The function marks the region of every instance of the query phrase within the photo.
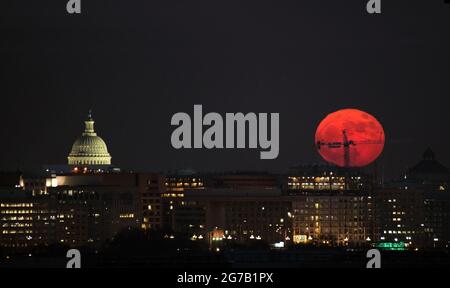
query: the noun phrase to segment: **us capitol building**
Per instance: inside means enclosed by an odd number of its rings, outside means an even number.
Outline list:
[[[104,140],[96,134],[94,127],[95,122],[92,116],[92,112],[90,111],[87,119],[85,122],[85,129],[81,136],[74,143],[71,151],[68,157],[68,165],[72,166],[95,165],[111,165],[111,160],[112,158],[108,151],[107,146]]]

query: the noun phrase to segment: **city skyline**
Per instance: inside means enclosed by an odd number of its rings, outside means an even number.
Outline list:
[[[201,265],[209,261],[211,267],[253,265],[263,260],[265,267],[309,267],[314,264],[323,267],[336,267],[343,264],[348,267],[360,267],[361,253],[370,248],[380,249],[389,261],[383,265],[397,267],[406,263],[412,267],[427,265],[447,265],[440,254],[448,249],[449,237],[448,215],[450,172],[436,159],[432,150],[426,150],[420,161],[400,181],[378,185],[374,181],[375,175],[357,169],[326,166],[302,166],[283,174],[257,173],[196,173],[192,171],[180,171],[173,173],[147,173],[115,170],[109,165],[96,165],[96,157],[102,160],[102,155],[80,159],[87,162],[68,166],[69,170],[55,170],[34,174],[20,173],[0,174],[0,216],[2,223],[0,238],[0,257],[7,261],[2,265],[26,264],[21,257],[34,257],[31,265],[46,255],[60,255],[62,249],[81,249],[91,267],[100,267],[138,265],[144,267],[166,265],[177,259],[176,265]],[[424,264],[420,258],[438,254],[440,261]],[[78,151],[84,144],[77,139],[74,143],[74,151]],[[254,255],[253,261],[242,257],[247,253]],[[181,246],[187,258],[179,258]],[[342,262],[341,257],[349,257],[354,260]],[[267,261],[268,254],[274,260],[277,264]],[[60,261],[55,259],[52,265],[59,265]],[[398,250],[398,254],[385,253]],[[72,157],[81,156],[71,153]]]
[[[448,168],[439,162],[431,148],[424,151],[421,159],[394,181],[383,181],[377,170],[346,166],[320,165],[301,165],[279,173],[267,171],[251,172],[239,169],[229,172],[184,170],[151,172],[122,169],[114,163],[108,147],[110,142],[104,141],[97,132],[94,113],[90,110],[84,119],[84,127],[74,140],[65,162],[29,172],[0,173],[0,216],[2,224],[0,243],[0,253],[32,254],[36,251],[48,251],[54,245],[75,248],[98,249],[107,254],[108,246],[117,238],[140,237],[145,240],[150,235],[160,235],[162,242],[177,238],[182,246],[192,241],[200,244],[211,253],[219,253],[223,249],[233,251],[233,245],[261,245],[267,249],[283,249],[287,254],[304,247],[354,248],[358,250],[373,247],[390,250],[411,251],[448,248],[449,237],[448,214],[450,173]],[[327,144],[343,146],[345,156],[345,145],[364,143],[352,139],[342,143],[331,142]],[[364,112],[352,110],[355,114],[373,121]],[[120,240],[121,245],[129,245],[131,240]],[[369,125],[353,120],[352,125]],[[343,128],[338,125],[337,134]],[[371,131],[376,138],[379,133]],[[108,262],[108,257],[101,259]]]

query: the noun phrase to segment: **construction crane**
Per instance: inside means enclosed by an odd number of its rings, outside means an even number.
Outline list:
[[[358,141],[350,140],[348,139],[347,130],[343,129],[345,130],[342,130],[343,140],[340,142],[324,142],[319,140],[316,144],[319,151],[323,146],[324,146],[331,149],[338,149],[343,148],[344,163],[344,167],[350,167],[351,158],[350,151],[350,146],[363,145],[381,144],[383,143],[382,138],[382,134],[380,131],[380,136],[379,140],[368,140]]]

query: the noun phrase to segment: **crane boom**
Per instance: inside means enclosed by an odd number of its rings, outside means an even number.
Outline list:
[[[342,141],[340,142],[329,142],[317,141],[316,146],[317,144],[317,149],[319,150],[324,146],[331,149],[336,149],[343,148],[344,167],[350,167],[351,160],[350,147],[352,144],[353,146],[360,145],[379,145],[383,143],[382,138],[382,133],[380,133],[380,139],[378,140],[368,140],[356,141],[350,140],[348,139],[347,130],[345,129],[343,130],[342,131]]]

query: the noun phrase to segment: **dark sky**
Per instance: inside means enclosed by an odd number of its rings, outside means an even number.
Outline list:
[[[365,13],[366,0],[300,0],[294,1],[192,0],[188,1],[110,0],[83,1],[83,15],[68,15],[65,10],[66,0],[1,0],[0,5],[0,121],[0,169],[64,163],[74,140],[81,133],[87,112],[93,106],[97,131],[107,142],[115,164],[122,167],[149,170],[163,170],[187,167],[203,170],[244,169],[283,169],[295,164],[320,161],[313,144],[315,128],[325,115],[341,108],[358,108],[373,114],[384,125],[387,141],[380,163],[389,175],[395,175],[419,160],[426,147],[432,147],[441,161],[450,167],[450,115],[448,98],[450,94],[450,5],[445,5],[443,0],[383,0],[383,15],[372,16]],[[175,150],[170,146],[170,117],[178,111],[191,112],[194,104],[203,104],[204,112],[280,112],[280,154],[277,160],[259,160],[259,151]]]

